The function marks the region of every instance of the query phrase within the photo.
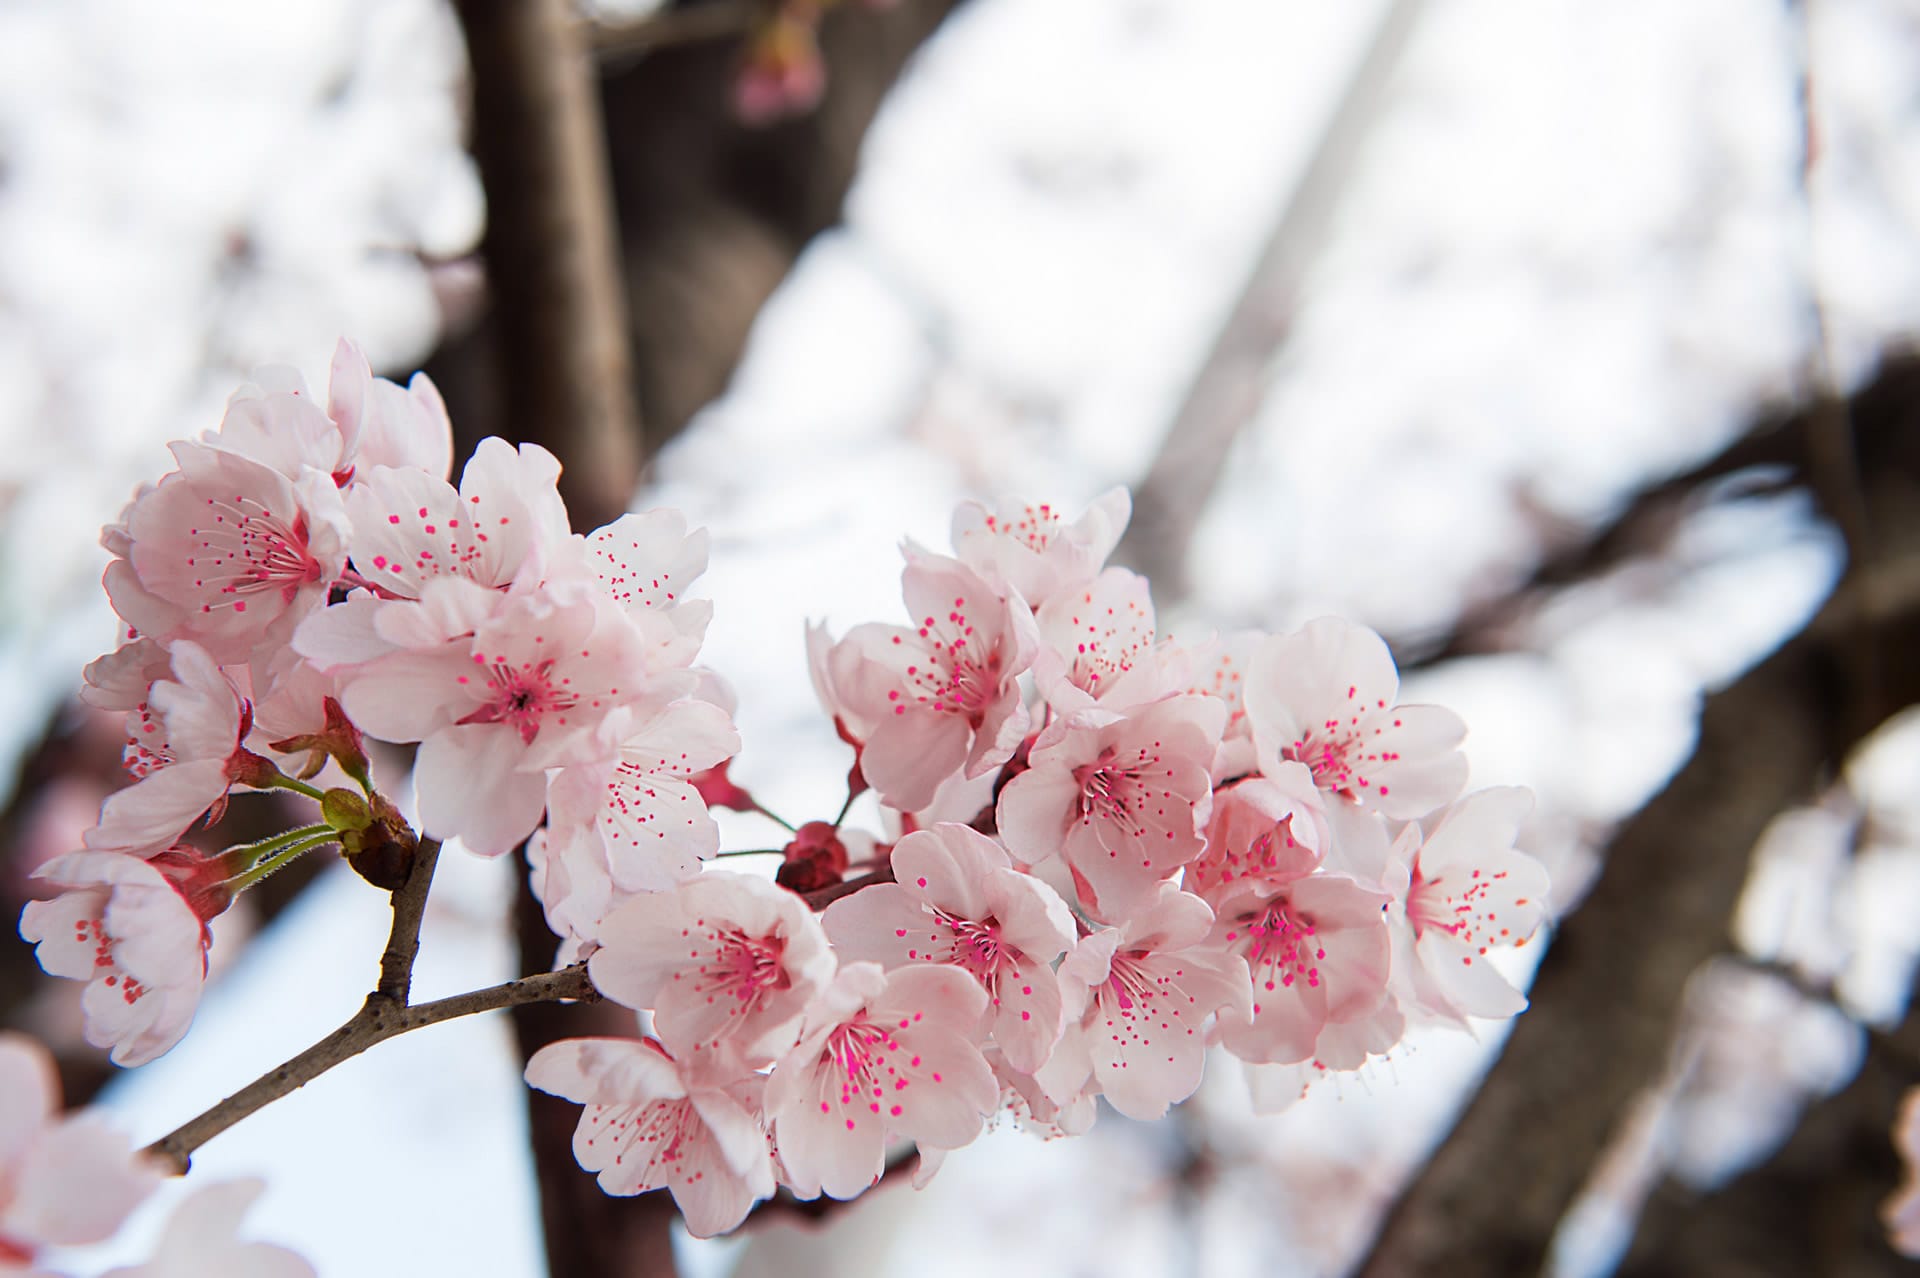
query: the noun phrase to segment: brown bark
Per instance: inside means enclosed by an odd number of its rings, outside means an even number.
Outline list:
[[[1898,1104],[1906,1089],[1920,1082],[1920,1014],[1911,1009],[1905,1021],[1890,1034],[1872,1034],[1860,1072],[1846,1088],[1811,1107],[1787,1142],[1768,1159],[1716,1190],[1701,1193],[1670,1182],[1660,1188],[1645,1209],[1632,1250],[1618,1272],[1621,1278],[1801,1278],[1804,1274],[1838,1278],[1896,1278],[1916,1272],[1915,1263],[1892,1252],[1878,1210],[1901,1181],[1901,1163],[1891,1140]]]
[[[1685,982],[1699,965],[1727,946],[1728,919],[1745,879],[1751,848],[1772,816],[1831,776],[1850,747],[1878,720],[1920,699],[1920,609],[1863,607],[1859,589],[1843,588],[1804,632],[1705,704],[1694,755],[1659,795],[1622,827],[1608,851],[1602,875],[1579,910],[1561,923],[1506,1050],[1446,1141],[1391,1213],[1364,1272],[1374,1276],[1531,1274],[1539,1271],[1554,1231],[1635,1096],[1657,1080],[1665,1064]],[[1920,433],[1913,429],[1920,404],[1920,369],[1910,363],[1887,371],[1853,406],[1868,505],[1882,546],[1910,553],[1920,549]],[[1861,640],[1871,644],[1885,679],[1864,715],[1839,644],[1850,654]]]
[[[837,223],[868,126],[910,57],[959,0],[904,0],[888,11],[847,4],[826,15],[820,36],[829,79],[818,112],[761,129],[737,121],[729,99],[739,42],[723,37],[659,47],[636,61],[623,55],[611,61],[601,90],[630,321],[630,361],[649,451],[657,449],[725,388],[760,310],[812,236]],[[499,389],[504,334],[491,317],[470,333],[452,338],[429,365],[466,447],[484,435],[536,438],[541,420],[516,415]]]
[[[472,66],[473,148],[487,196],[488,220],[483,246],[500,346],[508,370],[498,383],[512,438],[537,438],[566,464],[560,488],[578,525],[589,529],[622,513],[637,490],[642,446],[634,398],[613,211],[594,63],[568,0],[460,0],[458,6]]]

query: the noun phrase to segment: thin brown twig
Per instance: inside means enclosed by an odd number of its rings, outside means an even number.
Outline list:
[[[188,1171],[192,1151],[259,1109],[287,1095],[331,1069],[379,1043],[403,1033],[462,1016],[531,1003],[565,1000],[596,1001],[600,998],[582,963],[569,967],[410,1007],[398,1005],[379,991],[369,994],[361,1009],[339,1029],[147,1147],[144,1153],[161,1160],[177,1175]]]
[[[392,895],[393,920],[388,941],[380,962],[380,972],[376,992],[404,1008],[409,1002],[412,972],[418,953],[426,903],[441,846],[437,840],[423,839],[419,843],[406,881]]]

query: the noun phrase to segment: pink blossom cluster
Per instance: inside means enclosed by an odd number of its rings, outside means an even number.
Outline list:
[[[1463,723],[1443,708],[1399,704],[1397,672],[1382,640],[1362,627],[1328,618],[1289,634],[1185,645],[1159,634],[1146,580],[1105,563],[1129,517],[1127,495],[1112,492],[1073,523],[1049,506],[961,507],[951,557],[908,545],[903,582],[909,624],[862,623],[836,641],[821,627],[808,636],[816,691],[856,758],[849,788],[876,791],[887,836],[859,835],[823,821],[801,827],[780,877],[805,895],[750,875],[706,871],[651,892],[595,891],[615,903],[593,920],[576,909],[565,920],[600,992],[648,1016],[648,1038],[563,1041],[534,1057],[528,1081],[586,1105],[574,1152],[612,1194],[670,1188],[696,1235],[729,1230],[779,1185],[801,1198],[857,1196],[885,1173],[890,1148],[911,1141],[924,1178],[1003,1113],[1048,1136],[1086,1131],[1100,1098],[1130,1118],[1154,1119],[1198,1088],[1210,1046],[1249,1064],[1258,1096],[1282,1104],[1316,1073],[1357,1068],[1397,1043],[1409,1025],[1513,1015],[1526,1001],[1487,960],[1493,949],[1523,944],[1544,916],[1544,868],[1513,844],[1531,801],[1517,788],[1464,794]],[[752,800],[727,781],[728,803],[747,808]]]
[[[115,1235],[131,1212],[158,1186],[163,1174],[134,1151],[128,1140],[96,1113],[59,1113],[59,1088],[53,1062],[39,1043],[18,1034],[0,1033],[0,1277],[59,1278],[40,1263],[44,1249],[99,1243]],[[315,1278],[313,1267],[293,1253],[274,1245],[239,1241],[235,1235],[242,1214],[261,1190],[257,1180],[211,1184],[193,1193],[176,1209],[153,1256],[146,1263],[112,1270],[105,1278]]]
[[[1197,1089],[1210,1047],[1248,1064],[1258,1097],[1278,1104],[1315,1073],[1358,1068],[1416,1025],[1512,1015],[1525,1005],[1488,956],[1527,940],[1544,915],[1545,871],[1514,844],[1530,800],[1515,788],[1465,793],[1464,724],[1448,710],[1400,703],[1397,668],[1379,636],[1339,619],[1195,644],[1161,634],[1145,578],[1107,563],[1131,512],[1118,490],[1070,522],[1053,506],[960,507],[950,556],[906,546],[905,622],[807,634],[814,689],[854,756],[846,800],[872,789],[882,810],[876,833],[820,819],[798,827],[777,879],[708,869],[720,841],[709,803],[761,810],[726,770],[739,745],[725,682],[694,666],[712,608],[686,592],[706,566],[707,536],[671,509],[629,514],[589,534],[574,533],[557,489],[559,463],[540,447],[483,440],[454,485],[447,415],[424,377],[405,388],[372,377],[355,347],[342,343],[323,408],[294,374],[270,372],[235,395],[218,430],[172,447],[177,465],[106,530],[108,594],[127,627],[123,645],[88,668],[86,699],[126,716],[129,787],[110,798],[84,846],[42,871],[62,892],[28,906],[20,927],[50,972],[84,981],[88,1038],[128,1065],[154,1058],[186,1032],[205,974],[209,922],[244,888],[311,847],[413,837],[369,776],[363,738],[418,745],[412,779],[420,832],[492,857],[522,845],[564,963],[582,961],[600,993],[643,1014],[644,1037],[557,1042],[529,1062],[528,1082],[585,1105],[574,1150],[611,1194],[670,1188],[695,1234],[726,1232],[781,1185],[800,1197],[859,1195],[910,1141],[924,1177],[1003,1113],[1048,1135],[1084,1132],[1100,1098],[1130,1118],[1154,1119]],[[214,855],[187,844],[238,788],[294,790],[321,801],[320,822]]]

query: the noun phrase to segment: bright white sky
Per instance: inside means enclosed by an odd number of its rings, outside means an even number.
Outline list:
[[[1707,453],[1797,379],[1816,277],[1844,374],[1858,377],[1879,344],[1920,329],[1920,9],[1898,0],[1818,0],[1813,38],[1826,147],[1811,237],[1798,190],[1792,29],[1774,0],[1433,1],[1360,163],[1262,407],[1202,522],[1185,625],[1284,625],[1332,609],[1402,632],[1441,624],[1464,593],[1495,587],[1525,562],[1541,516],[1594,518],[1648,473]],[[803,620],[893,618],[901,536],[941,546],[955,500],[1010,491],[1072,504],[1141,474],[1385,6],[1266,0],[972,0],[918,59],[874,129],[844,230],[821,238],[765,313],[733,389],[663,456],[648,504],[677,504],[713,531],[711,664],[737,684],[746,748],[735,774],[789,814],[825,815],[847,762],[813,707],[799,642]],[[446,13],[424,0],[353,6],[203,0],[166,7],[44,0],[0,11],[0,575],[27,607],[0,620],[0,760],[108,641],[93,530],[164,463],[163,440],[215,424],[221,399],[255,361],[293,360],[319,382],[336,333],[354,334],[389,367],[411,367],[435,336],[433,281],[406,249],[459,254],[478,232],[477,187],[457,147],[457,38]],[[957,1155],[925,1195],[888,1191],[827,1234],[701,1248],[688,1259],[712,1272],[743,1251],[743,1273],[886,1272],[910,1252],[919,1274],[1181,1273],[1318,1272],[1345,1254],[1362,1217],[1325,1206],[1378,1200],[1481,1059],[1477,1045],[1429,1038],[1378,1077],[1252,1123],[1225,1070],[1197,1102],[1208,1138],[1270,1166],[1237,1175],[1183,1226],[1157,1180],[1173,1132],[1105,1119],[1091,1138],[1045,1146],[1005,1133]],[[1571,868],[1574,831],[1632,809],[1685,753],[1700,689],[1730,676],[1805,615],[1837,568],[1830,542],[1787,510],[1724,511],[1690,531],[1678,582],[1626,607],[1575,609],[1546,628],[1537,654],[1463,664],[1419,686],[1468,716],[1476,784],[1525,782],[1542,792],[1541,852]],[[466,1022],[391,1043],[219,1139],[197,1161],[197,1176],[268,1175],[253,1227],[314,1257],[324,1275],[540,1272],[516,1081],[502,1022]],[[140,1136],[154,1135],[335,1026],[363,992],[385,912],[380,897],[342,874],[308,896],[210,997],[188,1042],[112,1094]],[[495,921],[508,886],[499,868],[451,857],[422,958],[421,993],[452,993],[511,975]],[[437,1236],[409,1242],[371,1207],[400,1183]],[[734,822],[731,845],[760,845],[766,830]],[[256,268],[230,264],[242,232]]]

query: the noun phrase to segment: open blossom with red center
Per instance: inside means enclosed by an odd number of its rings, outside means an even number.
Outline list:
[[[1209,770],[1225,717],[1225,705],[1212,697],[1181,695],[1132,709],[1123,720],[1088,728],[1061,719],[1041,735],[1029,754],[1029,768],[1004,786],[997,804],[998,829],[1012,853],[1032,864],[1060,851],[1083,887],[1082,895],[1108,919],[1118,920],[1137,900],[1151,899],[1155,884],[1199,855],[1205,845],[1201,831],[1211,812],[1212,790]]]
[[[123,764],[136,783],[112,795],[103,807],[100,823],[84,836],[88,848],[136,853],[170,845],[201,816],[223,805],[232,784],[258,783],[271,766],[243,746],[252,724],[251,705],[225,673],[200,646],[182,639],[170,645],[168,677],[153,680],[143,701],[127,713]]]
[[[1035,609],[1059,594],[1077,588],[1098,575],[1128,524],[1131,512],[1130,494],[1118,487],[1098,497],[1078,519],[1068,523],[1063,511],[1053,504],[1004,501],[992,512],[977,502],[962,502],[952,520],[951,538],[959,559],[980,573],[1004,579]]]
[[[135,498],[119,524],[103,533],[103,543],[116,557],[106,571],[105,584],[116,611],[139,633],[165,642],[185,638],[201,644],[220,662],[243,662],[262,644],[284,643],[303,617],[325,605],[329,589],[345,566],[349,522],[339,493],[330,476],[310,468],[294,478],[239,454],[200,444],[179,441],[172,448],[181,467]]]
[[[596,1173],[602,1190],[621,1197],[667,1187],[694,1237],[709,1237],[737,1227],[755,1202],[773,1195],[775,1184],[767,1137],[757,1118],[733,1091],[753,1075],[718,1067],[709,1055],[690,1063],[674,1060],[652,1039],[571,1039],[546,1045],[529,1061],[525,1074],[529,1085],[585,1105],[572,1145],[581,1168]]]
[[[1321,618],[1291,634],[1270,639],[1258,648],[1244,686],[1245,704],[1263,770],[1271,772],[1284,760],[1304,764],[1322,789],[1373,808],[1394,819],[1416,818],[1454,799],[1465,785],[1467,761],[1457,748],[1466,729],[1455,713],[1435,706],[1397,704],[1398,674],[1385,643],[1369,629],[1337,618]]]
[[[808,1008],[801,1039],[776,1065],[767,1082],[766,1105],[788,1186],[800,1197],[854,1198],[877,1180],[884,1169],[888,1142],[902,1137],[930,1149],[956,1149],[976,1139],[999,1102],[1000,1088],[972,1036],[987,1002],[985,990],[967,974],[950,966],[912,965],[887,974],[875,963],[854,963],[841,968],[834,981]]]
[[[909,628],[870,623],[855,627],[833,649],[827,660],[832,687],[857,721],[847,725],[865,741],[861,757],[865,779],[888,804],[908,812],[926,807],[943,781],[958,771],[976,779],[1007,761],[1024,738],[1029,722],[1017,677],[1030,666],[1038,640],[1031,614],[1018,596],[1008,595],[956,560],[909,549],[903,584],[907,605],[918,624]]]
[[[1296,766],[1282,774],[1284,781],[1254,776],[1215,792],[1204,852],[1187,866],[1182,885],[1214,905],[1228,892],[1249,879],[1284,884],[1311,872],[1320,862],[1329,837],[1327,820],[1320,806],[1320,795],[1303,768]]]
[[[1526,1008],[1526,999],[1486,960],[1492,949],[1524,945],[1545,917],[1550,884],[1544,865],[1514,845],[1520,825],[1532,808],[1531,793],[1518,787],[1497,787],[1469,794],[1444,811],[1426,834],[1418,824],[1408,824],[1393,843],[1386,882],[1404,908],[1402,912],[1413,939],[1406,975],[1422,1010],[1456,1021],[1468,1016],[1508,1017]]]
[[[1017,595],[1004,595],[960,561],[910,550],[901,582],[917,626],[854,626],[828,655],[829,680],[855,720],[848,726],[865,741],[859,764],[881,798],[906,813],[926,807],[944,780],[958,770],[977,778],[1010,759],[1027,733],[1027,710],[1020,695],[1020,674],[1032,664],[1037,638],[1031,613]]]
[[[1184,662],[1169,661],[1170,652],[1155,646],[1155,615],[1146,578],[1127,570],[1114,567],[1078,589],[1057,593],[1035,615],[1042,642],[1033,669],[1040,694],[1058,711],[1092,724],[1117,718],[1121,709],[1150,702],[1179,689],[1184,680]]]
[[[558,581],[508,592],[483,591],[462,580],[430,581],[421,603],[374,604],[383,610],[374,625],[389,637],[419,638],[425,646],[397,648],[341,671],[341,705],[363,732],[389,741],[421,741],[414,774],[422,825],[434,837],[459,837],[475,852],[497,856],[521,841],[537,826],[546,803],[547,768],[611,754],[615,748],[599,736],[605,720],[616,708],[673,691],[645,673],[638,634],[618,608],[586,582]],[[483,613],[467,634],[443,637],[476,599]]]
[[[124,1066],[142,1065],[167,1051],[186,1033],[204,986],[209,935],[204,921],[157,864],[115,852],[74,852],[49,860],[35,875],[66,890],[52,900],[31,902],[22,911],[20,935],[37,946],[36,957],[49,974],[87,982],[82,1001],[87,1042],[112,1050],[112,1060]]]
[[[557,848],[569,863],[569,885],[561,896],[580,898],[569,905],[559,897],[543,896],[551,918],[557,908],[584,923],[595,922],[605,909],[637,893],[663,891],[700,873],[702,861],[718,850],[719,832],[692,778],[735,754],[741,744],[727,711],[707,701],[684,698],[665,703],[635,705],[609,719],[607,730],[620,742],[612,757],[561,768],[548,779],[549,855]],[[581,909],[589,896],[601,903],[598,912]]]
[[[1059,967],[1066,1025],[1060,1042],[1036,1078],[1058,1106],[1071,1107],[1091,1088],[1097,1088],[1119,1112],[1137,1120],[1152,1121],[1197,1089],[1203,1073],[1208,1018],[1218,1011],[1247,1006],[1248,974],[1242,958],[1205,943],[1214,916],[1203,901],[1165,882],[1118,927],[1101,929],[1080,940]]]
[[[1312,1058],[1321,1034],[1330,1025],[1355,1021],[1370,1015],[1387,1000],[1392,947],[1383,911],[1391,898],[1341,874],[1314,873],[1280,885],[1247,879],[1220,900],[1210,942],[1244,958],[1251,978],[1251,1004],[1221,1015],[1221,1042],[1234,1054],[1254,1063],[1292,1063]]]
[[[832,903],[821,918],[843,961],[874,960],[891,969],[915,963],[941,963],[961,968],[980,982],[989,995],[986,1026],[1015,1069],[1029,1074],[1039,1068],[1058,1037],[1061,1002],[1053,963],[1074,940],[1073,919],[1064,901],[1041,881],[1015,871],[1001,846],[966,826],[948,823],[904,836],[891,853],[896,883],[870,886]]]
[[[831,977],[836,960],[817,918],[796,895],[754,876],[716,872],[700,875],[669,891],[637,896],[609,913],[598,928],[601,947],[590,960],[590,974],[602,994],[635,1009],[652,1009],[660,1040],[681,1059],[723,1046],[748,1066],[767,1064],[794,1043],[800,1013]]]
[[[42,1247],[86,1245],[105,1241],[161,1181],[158,1169],[135,1155],[129,1140],[92,1112],[60,1117],[58,1075],[50,1055],[36,1041],[16,1033],[0,1032],[0,1274],[25,1273]]]

